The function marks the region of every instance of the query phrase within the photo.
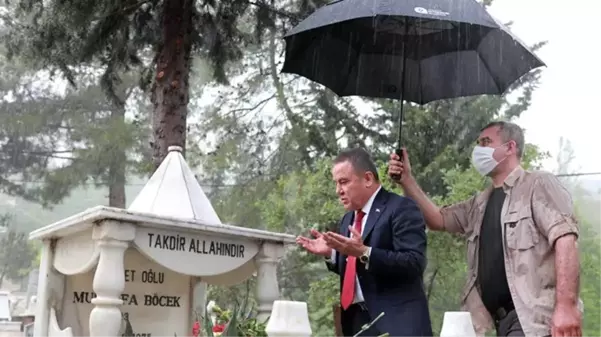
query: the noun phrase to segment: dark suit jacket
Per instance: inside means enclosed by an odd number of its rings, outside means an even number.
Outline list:
[[[432,336],[432,332],[428,304],[423,285],[423,275],[426,264],[426,235],[424,218],[416,203],[411,199],[389,192],[382,188],[374,199],[362,236],[365,245],[372,247],[368,268],[357,259],[357,274],[366,305],[372,319],[382,312],[386,314],[375,324],[380,333],[388,333],[392,336]],[[342,285],[346,263],[346,256],[337,253],[334,263],[327,263],[328,269],[340,275]],[[340,231],[342,235],[349,236],[348,227],[354,222],[354,212],[347,212],[341,220]],[[343,311],[341,324],[346,326],[345,316]]]

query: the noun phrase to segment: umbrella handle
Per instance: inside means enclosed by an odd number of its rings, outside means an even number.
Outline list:
[[[397,148],[395,151],[395,152],[399,157],[399,161],[403,162],[403,151],[401,148]],[[392,180],[398,183],[400,180],[402,176],[401,174],[393,174],[395,175],[391,175]]]

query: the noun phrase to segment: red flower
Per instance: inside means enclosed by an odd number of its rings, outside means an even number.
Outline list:
[[[225,328],[225,324],[217,324],[213,326],[212,331],[215,333],[221,333],[223,332]]]
[[[192,333],[194,337],[198,337],[200,333],[200,323],[197,321],[195,321],[194,325],[193,323]]]

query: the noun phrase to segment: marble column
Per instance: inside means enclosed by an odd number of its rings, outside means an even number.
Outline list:
[[[189,331],[192,331],[193,323],[198,319],[201,326],[203,326],[203,318],[206,313],[206,298],[208,285],[199,278],[191,278],[192,296],[192,309],[190,313],[190,322]],[[201,327],[200,336],[205,336],[205,331]]]
[[[106,220],[94,228],[93,238],[97,243],[100,250],[99,261],[95,273],[93,283],[93,289],[97,296],[91,301],[94,305],[89,318],[89,332],[92,337],[101,337],[118,336],[121,328],[122,317],[120,308],[122,304],[121,296],[125,287],[124,262],[125,251],[129,246],[129,242],[135,238],[135,227],[131,224],[113,220]]]
[[[284,248],[283,244],[269,243],[263,243],[255,260],[257,267],[257,280],[256,297],[258,304],[258,311],[257,320],[265,322],[270,315],[273,307],[273,302],[279,299],[280,295],[277,274],[277,267],[279,260],[284,256]]]
[[[41,260],[39,268],[38,283],[36,302],[35,316],[38,320],[34,325],[34,336],[48,336],[48,325],[50,317],[50,309],[51,307],[49,289],[49,285],[48,285],[54,257],[53,242],[48,239],[43,241]]]

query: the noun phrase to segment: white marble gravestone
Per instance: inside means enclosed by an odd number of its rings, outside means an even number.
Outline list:
[[[136,337],[190,335],[193,322],[196,316],[195,308],[204,308],[204,303],[196,303],[204,284],[232,285],[242,282],[257,273],[257,298],[260,318],[266,318],[272,310],[273,301],[280,299],[277,281],[277,262],[283,256],[285,244],[294,243],[294,236],[222,224],[181,154],[181,148],[171,146],[169,154],[134,201],[128,210],[98,206],[30,233],[30,238],[44,241],[40,270],[34,336],[122,336],[129,322]]]
[[[440,334],[440,337],[475,337],[477,336],[473,326],[470,312],[445,312],[443,320],[443,323]]]

